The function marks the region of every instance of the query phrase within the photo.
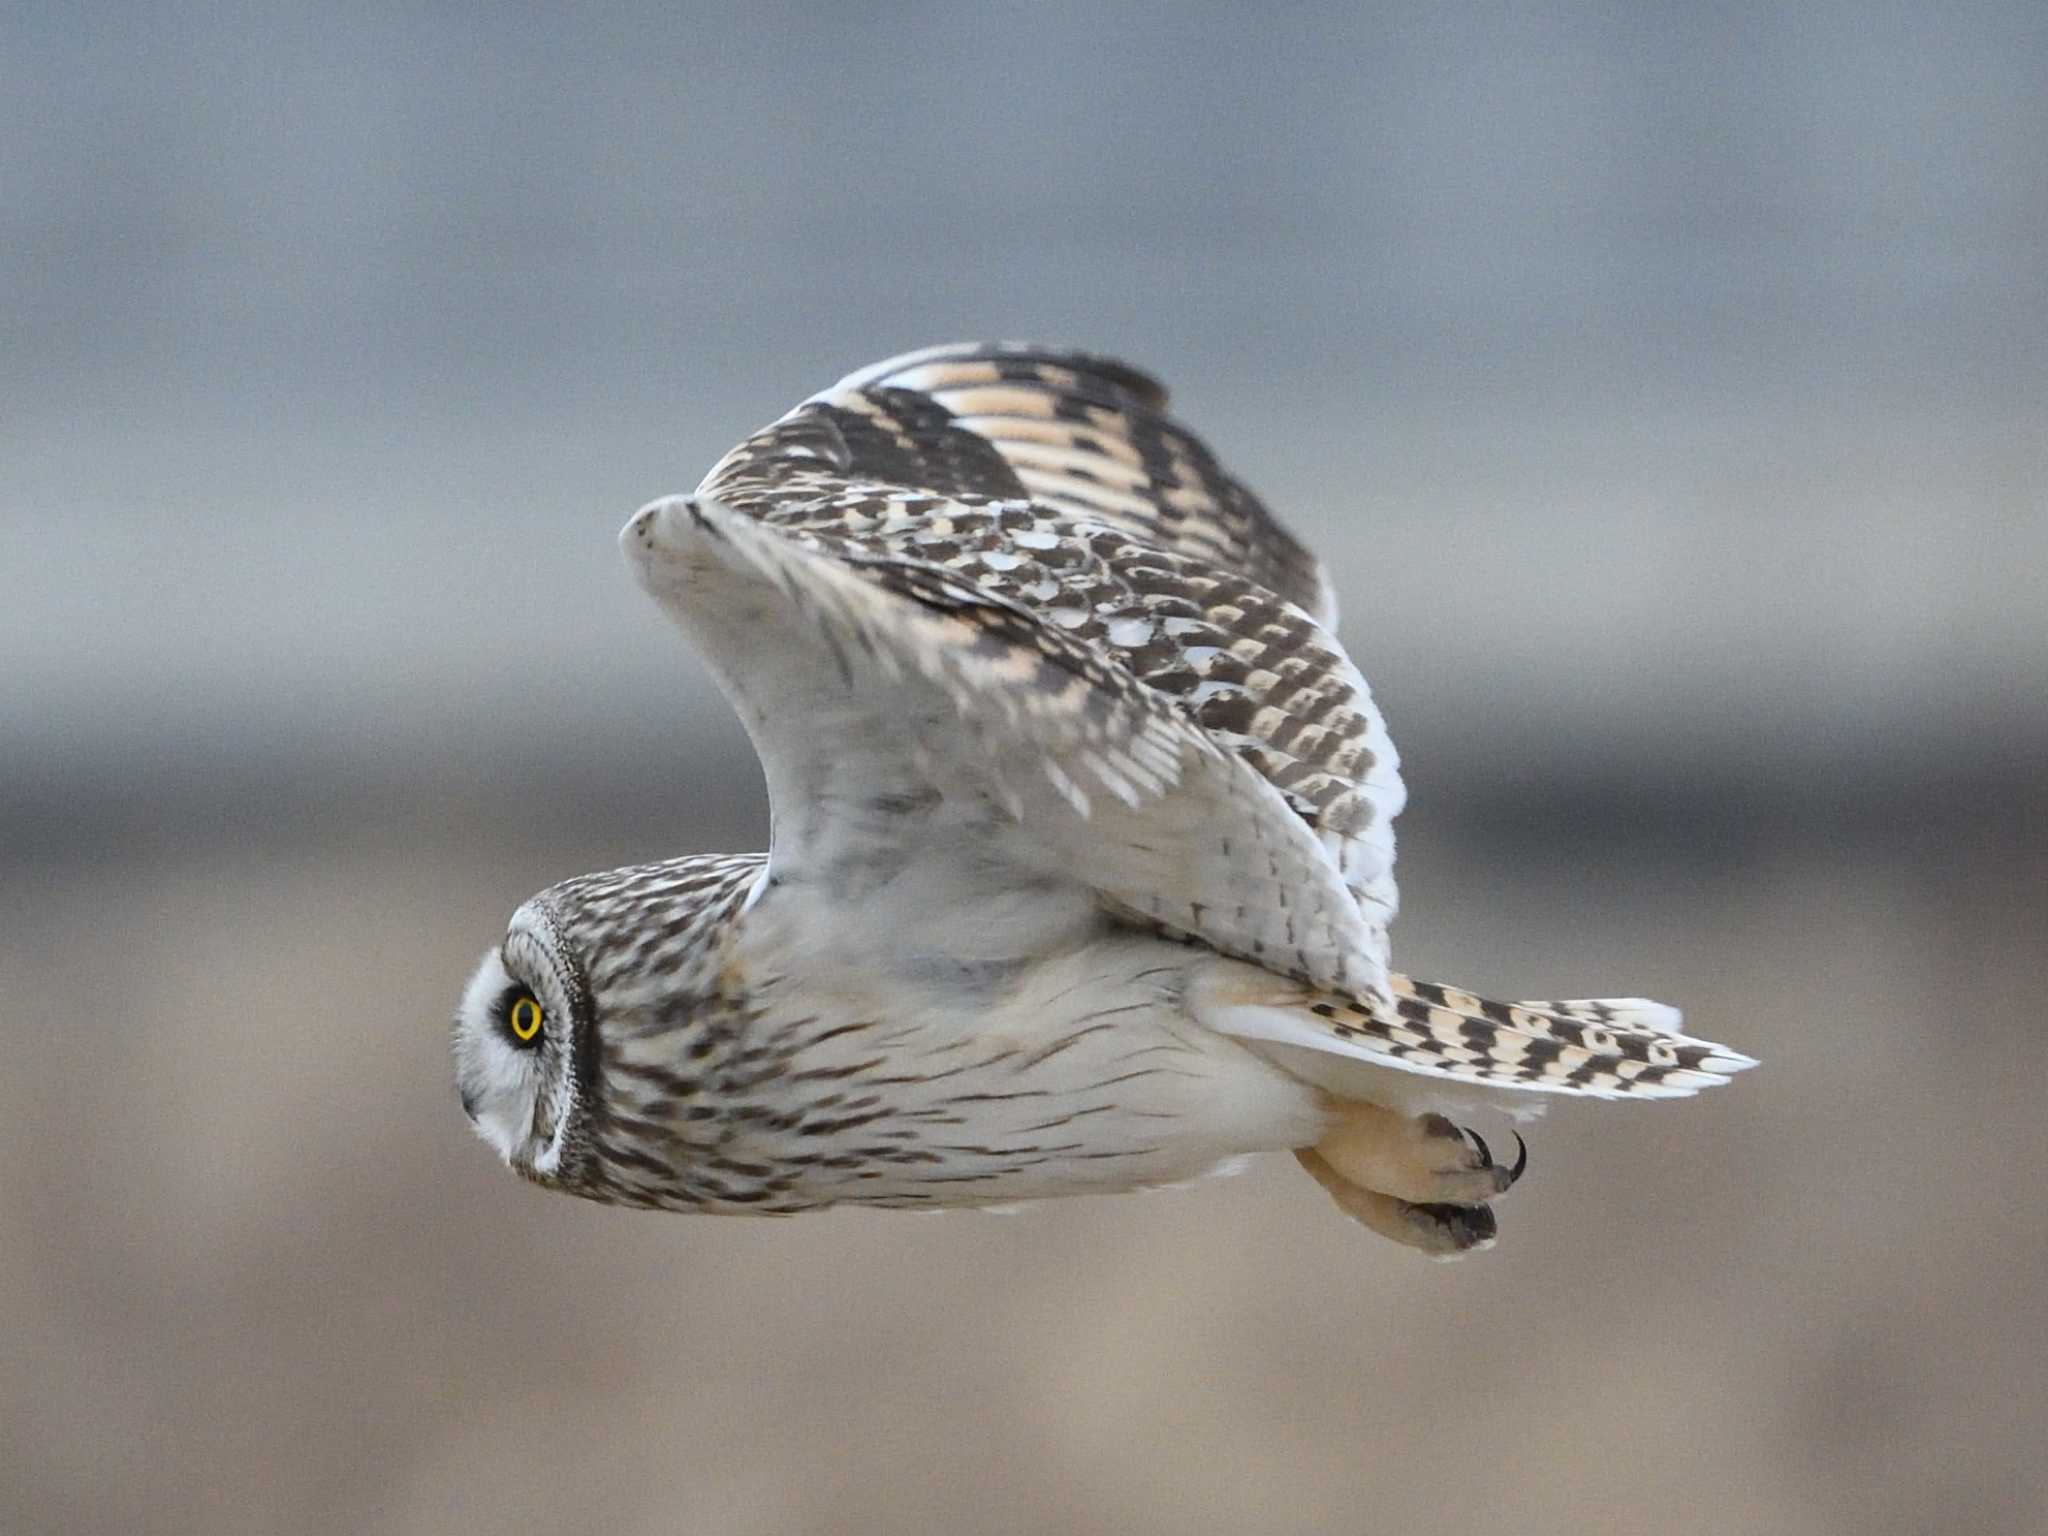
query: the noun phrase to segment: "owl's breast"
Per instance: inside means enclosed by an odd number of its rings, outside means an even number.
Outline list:
[[[1325,1117],[1315,1090],[1190,1017],[1183,1006],[1184,979],[1200,950],[1107,928],[1094,938],[1050,955],[965,959],[900,945],[873,962],[809,963],[782,942],[738,946],[734,972],[747,986],[748,1039],[739,1055],[751,1063],[718,1154],[730,1165],[758,1168],[774,1181],[776,1210],[853,1201],[898,1206],[985,1205],[1050,1195],[1177,1183],[1209,1173],[1248,1153],[1309,1144],[1319,1135]]]

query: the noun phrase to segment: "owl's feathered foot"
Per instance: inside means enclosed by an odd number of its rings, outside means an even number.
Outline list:
[[[1511,1167],[1496,1163],[1483,1139],[1439,1115],[1403,1116],[1374,1104],[1344,1103],[1337,1125],[1313,1148],[1297,1149],[1296,1157],[1347,1214],[1377,1233],[1436,1257],[1453,1257],[1491,1244],[1498,1230],[1487,1201],[1511,1188],[1527,1167],[1527,1148],[1517,1133],[1518,1157]]]

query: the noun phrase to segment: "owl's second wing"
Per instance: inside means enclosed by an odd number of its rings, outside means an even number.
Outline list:
[[[1168,414],[1165,386],[1131,365],[1092,354],[1017,343],[957,343],[926,348],[860,369],[733,450],[709,474],[699,492],[751,509],[785,499],[792,454],[811,428],[845,453],[839,468],[858,477],[944,496],[1031,500],[1046,512],[1116,528],[1159,550],[1241,575],[1307,613],[1327,631],[1336,628],[1336,600],[1320,562],[1196,436]]]
[[[1005,912],[1037,922],[1057,890],[1093,893],[1124,912],[1314,984],[1357,994],[1386,991],[1384,927],[1347,884],[1340,863],[1279,787],[1190,715],[1186,701],[1140,680],[1117,651],[936,558],[949,540],[982,541],[981,559],[1085,550],[1083,533],[1048,534],[1028,503],[944,504],[850,481],[826,463],[819,484],[787,483],[774,520],[701,496],[655,502],[630,521],[621,539],[641,581],[696,644],[742,717],[765,766],[774,823],[769,879],[821,886],[853,925],[884,912],[887,926],[861,928],[864,941],[940,951],[961,962],[997,961],[1029,941],[1002,931]],[[791,473],[813,449],[798,441]]]

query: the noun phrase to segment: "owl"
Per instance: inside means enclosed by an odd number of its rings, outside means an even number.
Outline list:
[[[1493,1203],[1522,1175],[1527,1145],[1503,1160],[1463,1120],[1488,1107],[1524,1117],[1550,1095],[1653,1100],[1689,1095],[1753,1064],[1746,1055],[1681,1033],[1676,1010],[1639,998],[1501,1003],[1390,969],[1387,930],[1397,908],[1392,824],[1406,798],[1395,750],[1365,682],[1336,637],[1336,600],[1320,564],[1168,409],[1165,389],[1137,369],[1097,356],[1008,343],[932,347],[858,371],[732,449],[693,493],[650,502],[620,534],[633,576],[692,643],[746,726],[765,775],[773,828],[766,854],[675,858],[567,879],[524,902],[466,985],[453,1028],[460,1102],[478,1134],[527,1180],[605,1203],[677,1211],[787,1213],[846,1204],[928,1209],[1170,1185],[1238,1166],[1250,1153],[1290,1151],[1343,1211],[1376,1233],[1433,1256],[1457,1256],[1495,1239]]]

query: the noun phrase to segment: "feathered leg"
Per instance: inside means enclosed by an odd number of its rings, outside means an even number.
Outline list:
[[[1297,1158],[1346,1213],[1378,1233],[1437,1257],[1452,1257],[1493,1242],[1497,1226],[1485,1202],[1510,1188],[1526,1166],[1525,1146],[1512,1167],[1495,1164],[1484,1141],[1440,1115],[1405,1116],[1375,1104],[1347,1100],[1338,1106],[1336,1124],[1313,1148],[1297,1150]]]
[[[1297,1160],[1326,1190],[1341,1211],[1377,1234],[1438,1259],[1448,1259],[1491,1246],[1497,1234],[1496,1221],[1488,1205],[1413,1204],[1347,1181],[1313,1148],[1296,1149]]]
[[[1517,1171],[1495,1164],[1485,1143],[1437,1113],[1408,1117],[1375,1104],[1355,1101],[1341,1104],[1338,1123],[1313,1149],[1345,1180],[1410,1203],[1482,1204],[1511,1187]]]

